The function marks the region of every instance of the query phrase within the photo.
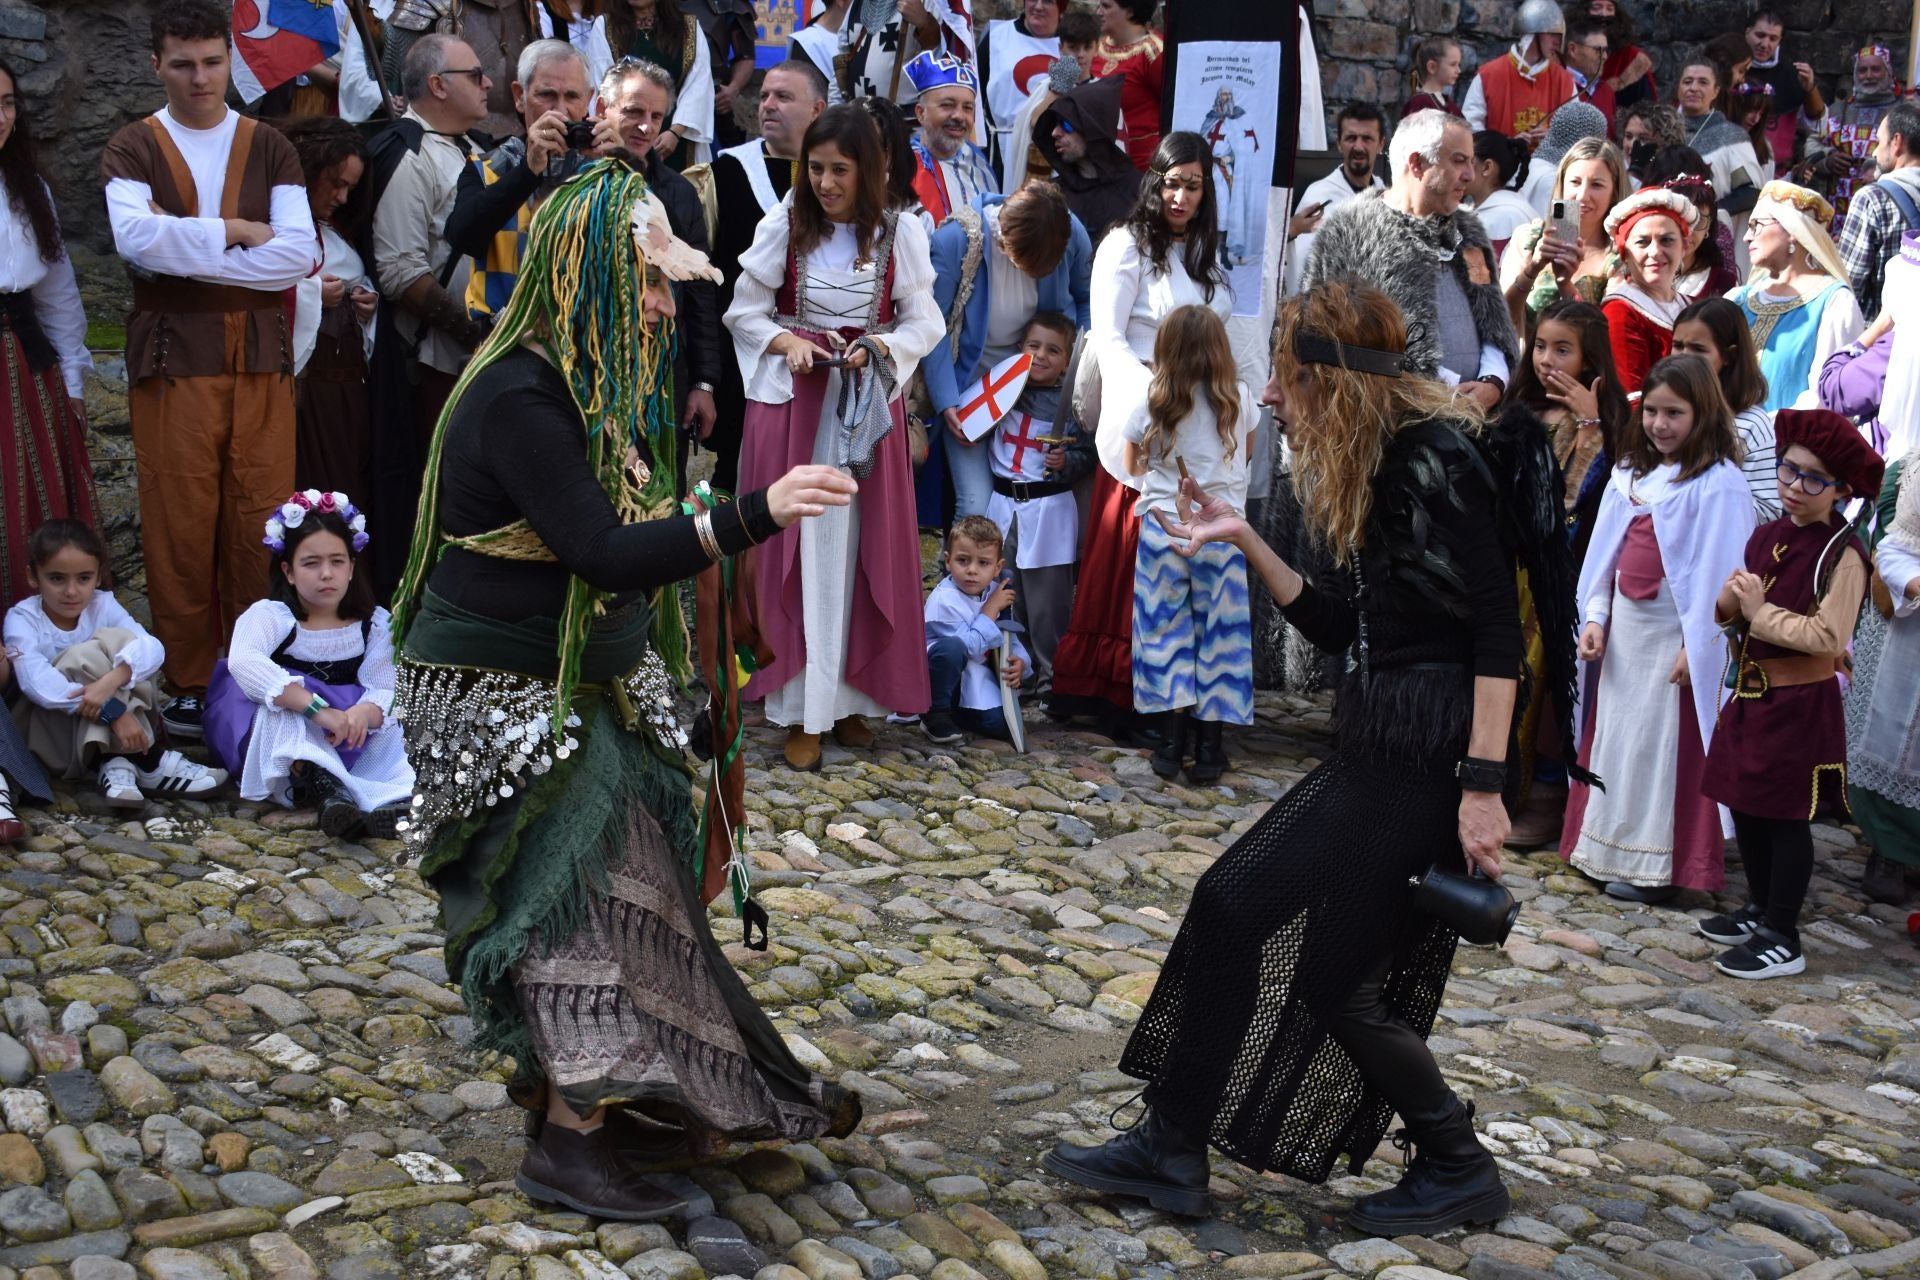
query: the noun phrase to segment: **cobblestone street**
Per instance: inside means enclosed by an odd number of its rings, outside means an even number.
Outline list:
[[[871,754],[828,748],[821,774],[788,772],[774,730],[752,731],[748,791],[759,897],[775,919],[772,949],[749,953],[730,919],[714,927],[803,1062],[863,1094],[867,1120],[854,1138],[747,1151],[669,1177],[695,1201],[691,1221],[611,1226],[530,1205],[511,1181],[525,1139],[500,1066],[462,1051],[469,1025],[442,963],[432,897],[390,846],[329,843],[308,815],[230,803],[154,806],[136,823],[108,817],[91,785],[64,791],[60,813],[26,811],[38,834],[0,862],[0,1117],[0,1280],[315,1280],[685,1280],[732,1275],[769,1280],[1028,1280],[1170,1276],[1758,1280],[1920,1276],[1920,999],[1903,910],[1868,904],[1857,888],[1865,854],[1848,831],[1820,827],[1805,976],[1759,984],[1719,976],[1689,917],[1717,904],[1685,894],[1669,910],[1614,902],[1545,853],[1509,860],[1521,920],[1505,951],[1462,947],[1432,1044],[1507,1173],[1516,1209],[1492,1230],[1425,1240],[1363,1240],[1338,1224],[1348,1199],[1395,1180],[1400,1155],[1384,1144],[1364,1176],[1313,1187],[1215,1161],[1216,1218],[1201,1223],[1088,1197],[1037,1168],[1054,1141],[1099,1142],[1135,1085],[1113,1069],[1198,874],[1327,748],[1325,703],[1262,694],[1259,724],[1228,744],[1237,765],[1221,786],[1195,790],[1156,779],[1143,756],[1036,721],[1031,754],[929,748],[916,730],[888,727]]]

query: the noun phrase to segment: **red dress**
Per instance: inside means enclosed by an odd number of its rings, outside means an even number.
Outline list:
[[[1066,714],[1092,714],[1102,703],[1122,712],[1133,709],[1132,630],[1135,567],[1138,554],[1140,519],[1134,510],[1139,493],[1117,481],[1104,467],[1096,467],[1087,539],[1078,573],[1070,623],[1055,652],[1052,688],[1054,710]]]
[[[1423,91],[1415,94],[1404,103],[1400,115],[1402,120],[1420,111],[1435,109],[1442,110],[1457,118],[1464,118],[1461,108],[1443,95]]]
[[[1608,323],[1610,344],[1621,385],[1631,403],[1637,404],[1644,379],[1654,364],[1671,353],[1674,319],[1687,303],[1682,298],[1666,304],[1649,296],[1635,286],[1616,286],[1604,301],[1602,308]]]
[[[1119,74],[1123,79],[1121,106],[1126,135],[1124,140],[1129,157],[1135,168],[1144,174],[1160,141],[1160,106],[1164,80],[1162,61],[1164,46],[1161,35],[1149,30],[1139,39],[1125,46],[1117,46],[1103,36],[1092,59],[1091,75],[1094,79]]]

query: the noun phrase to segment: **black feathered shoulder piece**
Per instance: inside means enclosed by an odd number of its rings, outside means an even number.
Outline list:
[[[1577,765],[1573,729],[1578,679],[1577,640],[1579,613],[1576,597],[1577,571],[1567,525],[1564,476],[1550,446],[1550,433],[1541,419],[1520,405],[1509,405],[1480,438],[1500,496],[1501,538],[1526,574],[1544,648],[1543,689],[1551,701],[1561,733],[1561,757],[1576,780],[1599,786],[1598,779]]]
[[[1374,494],[1362,564],[1368,589],[1382,603],[1427,611],[1437,608],[1458,619],[1469,615],[1466,583],[1454,530],[1461,527],[1460,517],[1492,519],[1495,511],[1470,512],[1476,495],[1492,495],[1498,491],[1486,458],[1466,422],[1434,419],[1408,424],[1387,445],[1374,481]]]
[[[1542,687],[1553,704],[1563,737],[1562,759],[1576,760],[1571,736],[1577,683],[1575,573],[1564,508],[1564,483],[1543,422],[1522,407],[1510,406],[1482,428],[1460,420],[1428,420],[1405,427],[1388,446],[1375,482],[1375,497],[1362,564],[1370,590],[1383,591],[1382,602],[1465,618],[1470,612],[1456,533],[1469,519],[1490,521],[1517,568],[1526,572],[1546,651]],[[1595,780],[1576,766],[1571,771],[1582,782]],[[1523,672],[1523,698],[1533,696]]]

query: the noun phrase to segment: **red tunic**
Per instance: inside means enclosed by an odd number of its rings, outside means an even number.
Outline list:
[[[1149,31],[1140,39],[1123,47],[1116,47],[1103,37],[1092,60],[1091,74],[1094,79],[1119,74],[1123,79],[1121,106],[1126,135],[1124,140],[1131,163],[1144,174],[1160,141],[1160,103],[1164,86],[1163,41],[1157,33]]]
[[[1629,400],[1637,404],[1644,379],[1654,364],[1672,352],[1672,326],[1656,318],[1625,296],[1615,294],[1604,301],[1602,308],[1608,323],[1610,344],[1621,385]]]
[[[1736,811],[1778,821],[1849,817],[1845,781],[1847,749],[1841,689],[1837,677],[1732,697],[1724,705],[1708,756],[1703,784],[1706,795]],[[1800,526],[1784,515],[1758,528],[1746,544],[1745,568],[1767,582],[1766,601],[1799,615],[1815,612],[1814,576],[1819,557],[1842,525],[1836,517],[1827,524]],[[1796,651],[1748,636],[1743,653],[1748,661],[1802,656]],[[1849,535],[1827,557],[1826,576],[1842,556],[1866,553],[1855,536]]]
[[[1506,54],[1484,65],[1479,72],[1487,108],[1485,127],[1512,137],[1517,137],[1547,122],[1555,110],[1575,96],[1575,86],[1570,72],[1558,62],[1552,62],[1532,80],[1524,76],[1510,49]]]

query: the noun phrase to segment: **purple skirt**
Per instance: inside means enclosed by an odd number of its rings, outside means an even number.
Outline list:
[[[238,779],[243,773],[255,716],[261,705],[248,697],[231,677],[226,659],[221,659],[216,664],[209,684],[203,719],[204,740],[231,775]],[[330,707],[342,709],[355,705],[364,699],[364,688],[357,684],[334,685],[325,683],[310,675],[301,674],[302,682],[309,691],[323,697]],[[340,747],[335,749],[345,769],[351,771],[362,749]]]

